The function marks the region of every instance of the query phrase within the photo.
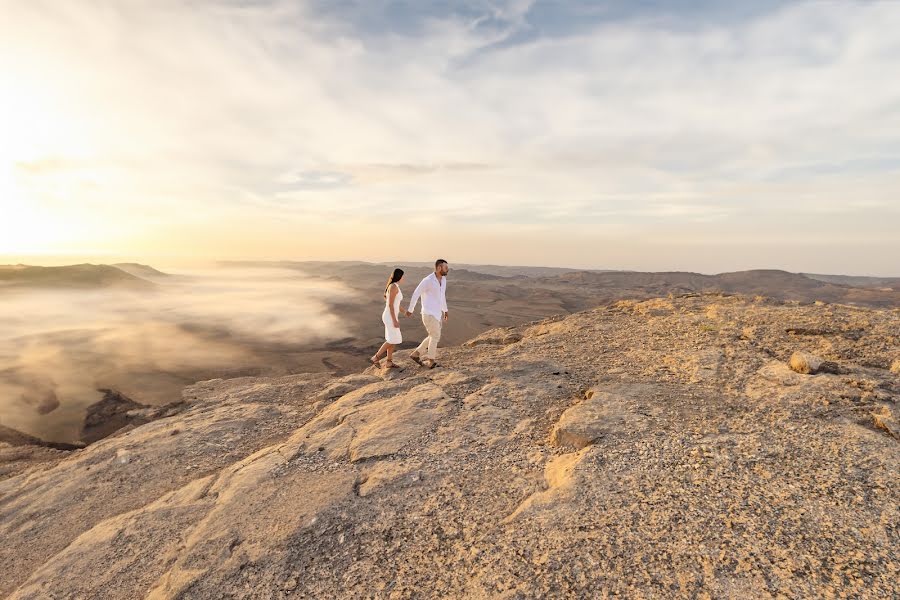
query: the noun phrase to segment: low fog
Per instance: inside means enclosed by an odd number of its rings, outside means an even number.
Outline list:
[[[269,268],[220,268],[151,278],[156,288],[145,290],[115,288],[79,289],[0,287],[0,424],[52,441],[72,442],[78,439],[85,408],[102,398],[99,388],[113,388],[143,404],[163,404],[178,400],[183,387],[200,379],[321,370],[325,357],[297,353],[313,347],[321,347],[350,335],[342,321],[328,307],[353,299],[355,293],[341,283],[311,278],[296,270]]]

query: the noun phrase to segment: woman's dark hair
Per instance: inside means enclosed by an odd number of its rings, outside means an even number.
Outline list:
[[[395,268],[392,273],[391,277],[389,278],[384,291],[384,297],[387,298],[388,291],[391,285],[392,284],[397,282],[403,277],[404,273],[403,269]]]

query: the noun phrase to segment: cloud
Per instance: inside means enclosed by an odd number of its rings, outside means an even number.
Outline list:
[[[676,232],[680,223],[707,222],[709,235],[740,229],[746,212],[779,231],[784,204],[799,190],[829,206],[834,189],[857,189],[859,225],[885,235],[900,224],[880,185],[894,180],[900,154],[900,82],[884,74],[896,71],[900,57],[893,34],[900,26],[896,3],[761,3],[750,9],[724,8],[718,3],[683,4],[677,11],[663,4],[510,2],[411,3],[377,2],[272,2],[129,3],[17,3],[8,7],[0,73],[48,73],[47,83],[15,79],[30,94],[66,113],[51,122],[79,124],[61,142],[51,133],[18,163],[25,172],[20,183],[61,221],[79,222],[71,241],[106,239],[113,249],[152,226],[164,232],[181,222],[224,231],[250,221],[282,219],[321,230],[357,223],[363,214],[370,230],[360,229],[360,251],[400,218],[407,227],[453,220],[460,249],[480,226],[533,227],[556,224],[560,241],[587,216],[619,224],[623,235],[652,234],[661,215]],[[826,239],[842,227],[812,211],[800,226]],[[66,97],[66,107],[47,100]]]
[[[352,180],[352,175],[336,171],[326,171],[310,170],[308,171],[298,171],[290,172],[278,177],[277,181],[289,186],[293,189],[324,189],[349,185]]]

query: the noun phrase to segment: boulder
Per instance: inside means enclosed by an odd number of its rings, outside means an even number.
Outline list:
[[[793,371],[803,374],[813,374],[817,373],[823,361],[820,357],[806,352],[795,352],[791,357],[789,364]]]
[[[829,373],[840,373],[840,368],[836,363],[824,360],[818,356],[808,352],[798,351],[793,354],[789,362],[790,368],[797,373],[806,374]]]

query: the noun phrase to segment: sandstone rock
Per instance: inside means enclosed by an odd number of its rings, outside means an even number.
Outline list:
[[[691,369],[691,383],[708,382],[715,379],[718,375],[718,371],[724,355],[721,349],[717,348],[700,352],[692,355],[690,359]]]
[[[793,354],[789,362],[791,369],[798,373],[805,374],[830,373],[841,373],[841,368],[835,363],[830,361],[826,361],[811,353],[799,351]]]
[[[665,316],[671,314],[675,309],[674,305],[670,299],[656,298],[651,298],[653,299],[646,300],[636,305],[635,308],[637,311],[642,312],[650,316]]]
[[[363,374],[346,376],[327,384],[320,390],[314,394],[314,399],[318,401],[331,401],[366,385],[373,383],[379,379],[378,375],[373,366]]]
[[[566,501],[567,497],[576,492],[579,484],[587,474],[583,472],[582,465],[596,452],[590,447],[585,447],[578,451],[556,457],[547,462],[544,471],[545,489],[530,495],[509,515],[502,521],[508,524],[522,517],[539,511],[551,513]]]
[[[384,368],[376,369],[373,365],[372,369],[375,369],[375,374],[380,377],[384,381],[392,381],[405,378],[411,374],[407,366],[396,368]]]
[[[757,371],[758,375],[765,380],[765,384],[771,387],[773,383],[778,386],[794,386],[803,383],[804,379],[793,369],[780,361],[772,361],[767,363]]]
[[[320,392],[331,383],[348,383],[354,388],[365,384],[357,382],[368,377],[357,374],[336,379],[327,373],[302,373],[299,374],[268,378],[242,377],[234,379],[216,379],[199,382],[185,388],[182,393],[182,398],[185,404],[189,405],[197,401],[202,402],[213,395],[231,402],[245,402],[255,404],[286,404],[306,401],[310,396]]]
[[[802,374],[813,374],[817,373],[823,361],[820,357],[806,352],[795,352],[791,357],[789,364],[792,370]]]
[[[900,359],[897,359],[892,362],[890,369],[891,372],[895,374],[900,374]]]
[[[436,370],[429,373],[429,377],[433,383],[444,388],[464,385],[474,381],[473,377],[465,373],[454,370]]]
[[[370,469],[362,474],[358,487],[358,496],[367,497],[388,486],[400,483],[413,484],[421,481],[421,472],[418,468],[418,463],[385,460],[377,463]]]
[[[403,395],[385,400],[382,405],[368,406],[350,417],[348,425],[355,428],[354,436],[349,447],[349,459],[354,462],[370,458],[390,455],[399,451],[407,444],[423,434],[446,413],[445,397],[441,389],[436,386],[424,384]]]
[[[873,423],[876,428],[883,430],[896,439],[900,441],[900,425],[896,414],[886,406],[882,406],[879,411],[872,413]]]
[[[182,534],[185,538],[177,547],[170,543],[170,556],[177,559],[165,567],[146,597],[152,600],[182,597],[185,591],[212,575],[218,582],[219,592],[207,590],[200,596],[221,595],[222,578],[237,577],[248,564],[264,560],[273,545],[284,548],[292,538],[313,535],[323,513],[336,504],[353,496],[354,475],[345,471],[316,474],[296,470],[283,477],[275,477],[277,466],[286,464],[285,458],[294,442],[287,442],[261,451],[225,470],[203,490],[186,496],[179,504],[191,505],[203,517]],[[233,515],[245,515],[250,518],[235,520]]]
[[[551,334],[560,334],[567,330],[567,328],[571,326],[570,323],[565,320],[560,320],[560,318],[552,318],[540,322],[527,328],[526,333],[528,337],[536,337]]]
[[[840,373],[840,367],[834,362],[823,360],[814,354],[807,352],[795,352],[791,357],[790,364],[792,369],[798,373],[806,375],[814,375],[817,373]]]
[[[134,429],[128,437],[109,437],[76,452],[61,453],[49,468],[0,481],[0,536],[6,543],[0,545],[0,595],[4,597],[24,581],[23,575],[35,571],[51,557],[65,549],[79,536],[111,517],[137,509],[211,471],[217,471],[270,443],[280,430],[286,435],[293,428],[287,408],[234,401],[214,394],[194,401],[191,409],[173,419],[156,420]],[[54,589],[62,585],[75,590],[75,581],[60,571]],[[145,517],[144,531],[158,526],[157,516]],[[79,550],[73,549],[71,561],[87,560],[91,553],[78,555]],[[140,593],[129,594],[121,590],[118,597],[143,597],[147,591],[145,586]],[[98,553],[107,552],[114,557],[122,554],[113,548],[97,548]],[[101,583],[84,580],[81,584],[88,589]],[[46,589],[42,595],[39,591],[28,597],[46,598]],[[139,452],[141,465],[135,469],[135,455]],[[40,511],[46,518],[34,519],[34,511]],[[145,549],[154,547],[142,540],[139,545]],[[124,454],[131,464],[117,462]],[[82,596],[94,598],[97,594],[84,591]],[[170,435],[176,428],[182,433]],[[136,559],[145,564],[146,557]]]
[[[126,411],[125,415],[128,420],[141,420],[148,421],[154,418],[158,418],[164,411],[160,411],[155,407],[150,407],[146,408],[136,409]]]
[[[517,425],[514,411],[492,405],[486,402],[472,403],[467,403],[466,409],[461,416],[461,424],[464,428],[466,434],[471,434],[471,440],[476,440],[489,447],[508,441]]]
[[[602,390],[593,390],[588,393],[588,398],[565,411],[551,431],[550,442],[556,446],[566,446],[580,449],[592,444],[605,435],[644,430],[646,426],[646,418],[631,411],[622,396]]]
[[[10,598],[39,600],[47,597],[47,589],[67,589],[73,598],[96,598],[101,596],[95,591],[104,585],[116,591],[103,595],[107,597],[144,597],[166,560],[170,560],[172,550],[182,541],[175,536],[159,536],[147,535],[154,529],[154,520],[159,517],[168,518],[170,524],[177,524],[179,517],[211,504],[211,498],[204,496],[213,478],[209,476],[191,483],[176,491],[165,494],[145,507],[114,516],[93,527],[87,529],[53,556],[53,560],[36,570]],[[123,553],[116,550],[116,540],[140,538],[141,553]],[[84,571],[85,564],[103,564],[105,569]],[[83,572],[85,576],[73,577],[75,572]],[[134,569],[136,563],[140,563],[140,569]]]
[[[467,348],[485,344],[492,345],[509,345],[521,341],[523,336],[513,328],[501,328],[488,331],[468,341],[464,344]]]
[[[0,441],[0,481],[7,478],[12,477],[35,467],[54,464],[66,457],[69,452],[39,445],[16,446]]]
[[[425,431],[446,412],[445,397],[441,388],[430,383],[421,384],[404,392],[381,396],[394,382],[389,381],[378,384],[371,384],[344,396],[326,409],[297,433],[306,436],[306,453],[326,452],[333,459],[346,458],[354,462],[370,458],[391,455]]]

